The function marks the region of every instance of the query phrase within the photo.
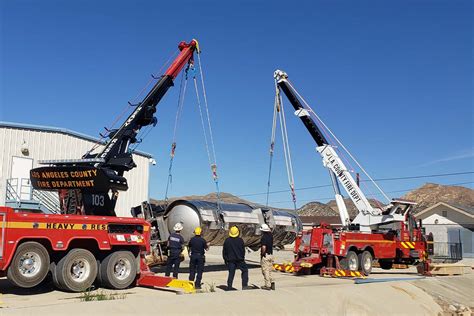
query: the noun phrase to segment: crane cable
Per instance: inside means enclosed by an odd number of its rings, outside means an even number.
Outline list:
[[[189,64],[185,71],[185,74],[182,75],[180,83],[180,90],[178,98],[178,103],[176,115],[175,120],[173,135],[170,153],[170,157],[167,181],[164,199],[166,207],[168,204],[168,196],[169,188],[172,184],[172,170],[175,154],[177,143],[176,144],[178,126],[181,118],[184,105],[184,100],[186,91],[188,76],[188,72],[190,68]]]
[[[276,131],[277,119],[278,116],[277,111],[279,111],[277,97],[278,91],[275,95],[274,106],[273,114],[272,129],[270,147],[269,153],[270,157],[269,162],[269,168],[267,185],[266,200],[266,206],[268,206],[269,198],[271,183],[271,177],[273,160],[276,135]]]
[[[268,198],[270,187],[270,182],[272,163],[276,132],[275,132],[277,120],[279,122],[281,132],[287,175],[294,208],[296,211],[296,197],[294,181],[294,175],[292,163],[291,153],[287,129],[285,113],[284,112],[284,107],[280,91],[276,81],[275,82],[275,102],[273,123],[272,130],[272,136],[270,154],[270,160],[269,173],[267,185],[267,207],[268,205]]]
[[[204,116],[201,102],[199,95],[199,90],[197,81],[195,73],[193,73],[193,79],[196,95],[197,103],[199,110],[200,118],[204,136],[205,145],[208,157],[208,161],[211,169],[212,177],[216,187],[217,208],[220,212],[220,206],[221,202],[220,198],[219,179],[217,171],[217,162],[214,141],[211,122],[207,97],[205,86],[201,60],[200,56],[200,52],[197,53],[198,60],[198,64],[200,79],[201,86],[203,94],[205,112]],[[206,116],[207,124],[207,131],[206,129],[205,118],[203,117]],[[208,138],[207,133],[209,133],[209,141]]]
[[[307,108],[308,108],[310,113],[318,120],[336,141],[347,153],[351,158],[357,165],[361,170],[369,179],[375,186],[389,203],[392,201],[390,199],[375,181],[367,172],[355,158],[344,145],[321,119],[313,110],[306,101],[298,92],[288,79],[289,86],[290,85],[297,95],[303,102]]]

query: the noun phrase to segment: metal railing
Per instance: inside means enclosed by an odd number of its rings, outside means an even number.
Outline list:
[[[41,205],[43,205],[50,211],[54,213],[59,213],[60,211],[60,202],[59,197],[57,192],[42,191],[38,190],[33,190],[33,199],[39,201]]]
[[[20,201],[21,199],[17,192],[18,183],[18,179],[16,178],[12,178],[14,179],[7,179],[6,186],[6,201]]]
[[[60,204],[59,197],[57,192],[43,191],[33,189],[29,180],[30,179],[24,179],[13,178],[7,179],[6,190],[6,202],[14,203],[18,208],[24,207],[25,205],[29,205],[36,202],[37,206],[43,211],[49,213],[59,213],[60,208]]]
[[[433,259],[445,261],[458,261],[463,259],[462,242],[433,242]]]

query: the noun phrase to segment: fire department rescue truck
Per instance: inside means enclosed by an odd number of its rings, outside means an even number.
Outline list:
[[[428,270],[427,251],[427,239],[421,226],[421,222],[417,223],[411,213],[415,203],[409,201],[393,200],[385,207],[373,207],[356,182],[336,151],[336,146],[330,144],[327,135],[331,135],[337,139],[296,90],[288,79],[287,73],[277,69],[274,74],[276,85],[276,112],[281,110],[281,97],[280,90],[284,92],[295,110],[295,115],[299,117],[317,145],[316,150],[321,155],[324,167],[328,168],[343,229],[337,229],[323,223],[319,226],[303,232],[297,237],[294,250],[295,256],[294,262],[285,268],[290,271],[307,273],[318,272],[331,275],[352,276],[363,274],[368,276],[371,272],[373,260],[377,260],[381,268],[390,269],[394,263],[414,264],[421,263],[419,267],[423,270]],[[340,183],[358,210],[357,216],[351,221],[343,198],[340,189]],[[276,265],[276,269],[282,269],[280,265]]]
[[[42,161],[47,166],[31,169],[30,176],[34,189],[47,190],[58,190],[61,203],[61,214],[37,214],[19,211],[6,207],[0,207],[0,276],[6,276],[10,282],[19,287],[30,288],[39,284],[51,273],[54,284],[57,288],[68,291],[79,292],[88,289],[95,282],[107,288],[122,289],[132,285],[180,287],[192,291],[194,282],[177,280],[172,278],[156,276],[146,266],[144,258],[150,250],[150,224],[143,219],[116,217],[114,210],[118,195],[118,190],[127,190],[127,181],[123,174],[136,166],[133,160],[130,145],[139,141],[137,135],[142,127],[156,123],[155,113],[157,104],[172,85],[174,80],[183,68],[189,69],[193,68],[193,52],[200,53],[196,39],[189,43],[182,42],[178,45],[180,52],[165,72],[139,104],[129,104],[135,107],[124,123],[118,129],[108,130],[107,141],[100,152],[89,151],[81,159]]]

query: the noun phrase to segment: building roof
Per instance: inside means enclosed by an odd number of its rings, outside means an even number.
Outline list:
[[[0,121],[0,127],[19,129],[31,130],[38,131],[59,133],[75,137],[89,141],[94,142],[98,142],[105,145],[105,141],[99,139],[94,137],[77,132],[63,128],[27,124],[20,123],[8,122]],[[154,157],[148,153],[140,151],[134,151],[135,154],[148,158]]]
[[[451,204],[443,202],[439,202],[423,210],[415,215],[419,219],[421,214],[422,215],[428,212],[441,205],[442,205],[462,214],[463,214],[469,217],[474,217],[474,209],[472,208],[467,207],[463,207],[453,204]]]

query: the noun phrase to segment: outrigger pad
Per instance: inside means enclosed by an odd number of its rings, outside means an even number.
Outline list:
[[[156,275],[154,273],[147,271],[142,271],[138,280],[137,281],[137,286],[156,288],[165,288],[165,287],[182,289],[187,293],[195,293],[195,286],[193,281],[175,279],[171,277],[162,276]]]

